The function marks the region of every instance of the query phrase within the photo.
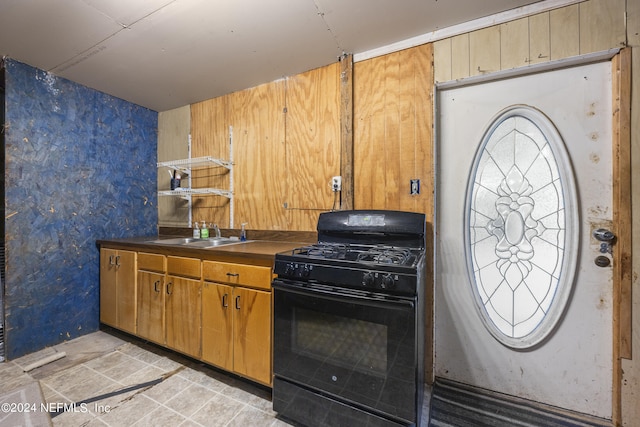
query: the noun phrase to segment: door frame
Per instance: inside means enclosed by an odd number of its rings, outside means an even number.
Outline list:
[[[631,227],[632,223],[631,192],[631,48],[614,49],[507,70],[434,84],[434,115],[433,122],[437,124],[439,95],[439,91],[563,68],[610,60],[612,68],[613,113],[612,120],[612,187],[613,231],[616,236],[613,255],[613,292],[612,323],[613,327],[612,422],[615,426],[622,425],[622,358],[631,359],[632,337],[632,262]],[[434,170],[438,170],[439,146],[439,129],[434,128]],[[437,267],[436,261],[438,254],[434,252],[433,263],[434,274]],[[434,189],[434,201],[439,187],[436,178]],[[438,209],[434,209],[434,225],[438,220]]]

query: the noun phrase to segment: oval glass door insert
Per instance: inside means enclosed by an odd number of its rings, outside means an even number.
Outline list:
[[[538,110],[527,106],[514,106],[500,112],[486,130],[475,157],[469,178],[466,197],[465,230],[466,258],[469,276],[478,311],[486,327],[497,340],[509,347],[523,349],[537,345],[549,335],[561,317],[570,295],[576,269],[579,229],[576,188],[569,157],[561,137],[552,122]]]

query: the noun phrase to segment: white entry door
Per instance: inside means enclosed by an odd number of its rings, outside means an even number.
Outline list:
[[[437,157],[435,317],[435,376],[609,419],[612,414],[612,267],[595,265],[596,257],[612,258],[601,250],[601,242],[593,238],[593,230],[610,228],[612,219],[612,89],[610,61],[439,90],[437,110]]]

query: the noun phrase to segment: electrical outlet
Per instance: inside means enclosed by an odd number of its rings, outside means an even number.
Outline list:
[[[335,176],[332,178],[331,185],[332,191],[335,192],[341,191],[341,185],[342,183],[341,176]]]

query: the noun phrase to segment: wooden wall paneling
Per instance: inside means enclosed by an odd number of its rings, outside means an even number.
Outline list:
[[[401,111],[402,91],[406,86],[405,82],[410,74],[411,65],[406,60],[406,51],[401,51],[391,55],[386,55],[384,67],[385,69],[382,75],[383,83],[383,89],[385,93],[383,107],[383,137],[381,153],[385,164],[378,169],[378,176],[384,180],[383,203],[380,208],[400,210],[401,200],[401,168],[410,169],[413,173],[414,163],[411,159],[410,163],[405,154],[407,150],[407,141],[402,139],[401,126]]]
[[[229,121],[233,128],[235,207],[234,225],[237,229],[241,223],[247,222],[250,229],[278,230],[288,230],[287,217],[283,205],[286,194],[285,139],[284,111],[285,105],[285,80],[279,80],[231,94],[229,100]]]
[[[555,60],[572,56],[577,56],[580,52],[580,30],[579,5],[577,4],[554,10],[549,12],[549,18],[550,30],[549,34],[550,40],[550,59]]]
[[[456,36],[451,39],[451,79],[458,79],[468,77],[472,74],[470,60],[470,38],[469,33]]]
[[[433,142],[428,130],[432,123],[432,89],[433,75],[432,71],[433,51],[433,44],[426,44],[412,49],[403,51],[400,58],[403,71],[399,75],[399,132],[398,136],[400,152],[397,189],[398,209],[403,210],[427,213],[430,198],[429,193],[429,183],[431,179],[428,172],[431,161],[430,148]],[[411,194],[411,179],[419,179],[422,187],[420,193],[416,195]]]
[[[354,189],[353,184],[354,176],[353,149],[354,145],[353,122],[353,54],[345,54],[340,59],[340,150],[340,170],[342,178],[342,190],[340,194],[340,209],[347,210],[353,209],[354,203]]]
[[[626,42],[625,10],[626,6],[626,0],[591,0],[579,4],[580,16],[580,53],[582,54],[600,51],[612,48],[625,46]]]
[[[452,41],[451,37],[446,39],[440,40],[433,43],[433,51],[434,63],[439,65],[434,70],[434,82],[444,82],[452,79]]]
[[[288,231],[305,231],[312,232],[316,231],[317,224],[320,214],[325,210],[297,209],[285,209],[285,213],[288,225]]]
[[[640,108],[640,85],[638,81],[640,66],[640,1],[629,1],[627,5],[627,30],[628,44],[632,50],[630,67],[632,72],[631,92],[630,97],[632,115],[630,125],[631,143],[631,154],[629,158],[632,176],[631,190],[630,194],[632,209],[635,205],[635,210],[632,210],[631,242],[632,258],[632,267],[628,270],[632,277],[632,294],[622,297],[625,303],[632,305],[631,316],[632,331],[631,353],[632,359],[621,359],[621,368],[623,376],[621,381],[622,409],[623,426],[631,426],[640,425],[640,407],[638,403],[640,395],[640,284],[639,280],[640,266],[640,211],[638,207],[640,203],[640,156],[640,122],[638,112]],[[629,227],[625,232],[629,235]]]
[[[427,44],[416,48],[414,55],[416,65],[415,78],[415,161],[417,166],[415,178],[421,179],[420,196],[411,196],[415,201],[415,211],[425,213],[428,222],[433,221],[434,201],[434,189],[433,150],[434,144],[433,105],[434,57],[434,44]]]
[[[363,209],[383,206],[384,186],[384,177],[378,173],[384,169],[384,153],[380,151],[384,137],[383,132],[383,108],[384,90],[379,77],[384,69],[384,57],[378,57],[354,64],[354,208]]]
[[[433,47],[427,44],[355,64],[354,79],[354,169],[355,207],[359,209],[398,209],[425,212],[430,210],[432,186],[431,167],[432,121]],[[423,187],[420,195],[410,196],[410,179],[420,179]]]
[[[286,79],[286,161],[287,193],[285,201],[288,209],[309,209],[330,210],[333,206],[334,195],[329,185],[332,177],[340,175],[340,98],[339,79],[340,67],[338,62],[330,65],[293,76]]]
[[[613,280],[614,286],[613,294],[614,302],[613,323],[614,327],[613,358],[614,367],[613,380],[613,425],[620,425],[622,418],[621,380],[622,382],[621,358],[632,359],[632,258],[631,237],[627,230],[632,229],[631,198],[631,135],[630,131],[631,115],[631,49],[625,49],[612,60],[613,86],[613,221],[615,229],[613,230],[617,237],[613,254],[614,276]]]
[[[538,63],[550,61],[550,16],[549,12],[546,12],[529,17],[529,64],[533,64]]]
[[[618,238],[614,250],[615,280],[619,285],[620,305],[619,317],[620,335],[620,357],[631,359],[632,351],[632,311],[631,307],[632,301],[631,286],[632,282],[631,237],[627,231],[632,228],[631,203],[631,128],[631,50],[627,48],[613,59],[614,108],[613,128],[614,134],[614,164],[613,169],[614,191],[614,223],[618,229],[614,231]]]
[[[500,70],[500,26],[496,26],[483,29],[470,33],[469,53],[470,61],[470,69],[471,75],[480,75]]]
[[[529,49],[529,18],[522,18],[517,20],[511,21],[500,25],[500,69],[510,69],[526,65],[530,62]]]
[[[226,160],[230,159],[229,140],[229,130],[227,112],[228,95],[196,103],[191,106],[192,138],[191,154],[193,158],[209,156]],[[211,222],[225,229],[229,226],[230,203],[228,198],[220,196],[193,197],[192,203],[193,207],[193,220]],[[228,168],[215,166],[192,170],[192,188],[209,188],[228,189],[230,184]]]
[[[638,112],[640,108],[640,85],[638,81],[640,66],[640,1],[629,1],[627,5],[627,33],[629,46],[632,50],[631,59],[631,111],[633,112],[631,120],[631,154],[630,158],[632,178],[631,189],[631,204],[636,209],[632,211],[632,249],[632,266],[629,271],[632,276],[632,284],[633,290],[626,303],[632,305],[631,322],[633,326],[632,335],[632,360],[626,359],[621,359],[621,369],[623,373],[622,384],[622,418],[625,426],[631,426],[640,425],[640,406],[638,402],[640,395],[640,283],[639,279],[640,267],[640,211],[638,207],[640,203],[640,143],[640,122]],[[629,233],[628,227],[625,232]]]
[[[190,105],[158,113],[158,161],[166,161],[188,158],[188,141],[190,130]],[[183,227],[188,226],[189,209],[186,201],[178,197],[164,196],[158,198],[158,225],[165,227]],[[158,190],[170,190],[170,176],[167,168],[158,168]]]

